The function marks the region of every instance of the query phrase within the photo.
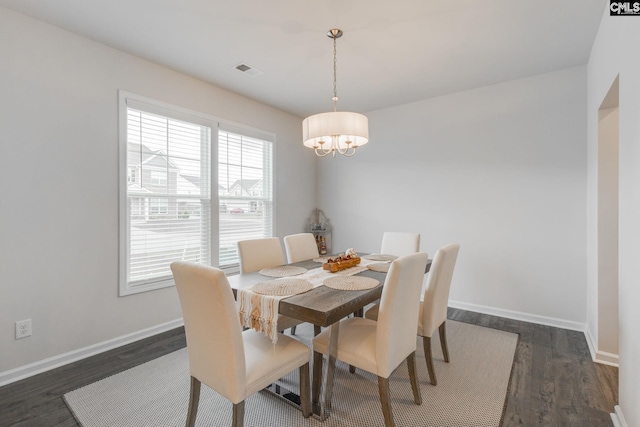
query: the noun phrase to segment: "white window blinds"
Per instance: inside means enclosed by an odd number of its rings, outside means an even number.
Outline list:
[[[187,120],[179,120],[169,115],[155,114],[134,104],[135,108],[128,104],[126,111],[126,206],[127,212],[126,241],[127,245],[126,270],[126,285],[124,294],[162,287],[154,285],[163,282],[171,284],[170,262],[181,260],[211,265],[211,127]]]
[[[219,208],[219,266],[224,269],[239,264],[236,243],[240,240],[272,237],[273,231],[273,144],[268,137],[257,137],[241,130],[226,130],[222,124],[218,136],[218,186]]]

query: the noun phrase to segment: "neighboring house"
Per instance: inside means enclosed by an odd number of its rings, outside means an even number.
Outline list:
[[[263,193],[263,183],[262,179],[241,179],[235,181],[231,186],[228,191],[227,195],[231,196],[244,197],[262,197]]]
[[[263,179],[241,179],[235,181],[230,187],[228,191],[225,195],[235,197],[259,198],[263,197]],[[248,202],[248,210],[251,212],[257,212],[262,210],[262,202],[258,201],[252,200]]]
[[[183,172],[189,168],[181,168],[175,159],[170,159],[160,150],[153,150],[142,144],[128,143],[128,172],[127,177],[130,200],[131,217],[141,221],[146,221],[162,219],[186,219],[190,217],[199,215],[200,206],[198,202],[190,202],[186,200],[176,200],[166,195],[180,194],[181,195],[197,194],[201,191],[199,185],[200,178]],[[229,208],[224,197],[239,198],[263,198],[263,179],[238,179],[227,189],[223,186],[218,186],[218,193],[221,199],[220,211],[227,212]],[[252,200],[242,204],[249,212],[256,212],[261,211],[261,202]]]
[[[143,144],[128,143],[128,171],[127,175],[128,187],[128,193],[137,195],[132,197],[130,206],[132,218],[145,221],[159,219],[175,218],[185,215],[185,206],[180,206],[177,200],[166,197],[166,195],[177,194],[179,189],[182,194],[188,194],[188,188],[191,187],[193,191],[200,191],[188,178],[180,176],[178,167],[173,161],[168,159],[162,151],[155,151],[150,149]]]

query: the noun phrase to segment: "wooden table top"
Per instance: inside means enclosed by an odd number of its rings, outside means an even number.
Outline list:
[[[384,282],[387,273],[377,272],[367,269],[357,275],[373,278],[379,281],[379,285],[371,289],[354,291],[333,289],[326,286],[318,286],[305,293],[291,296],[280,300],[278,313],[323,327],[328,326],[371,303],[380,299]],[[255,273],[241,274],[227,277],[235,295],[236,289],[247,288],[261,281],[265,281],[265,277],[256,272]],[[322,265],[311,260],[292,264],[310,269],[321,267]],[[425,273],[429,271],[431,261],[429,259]]]

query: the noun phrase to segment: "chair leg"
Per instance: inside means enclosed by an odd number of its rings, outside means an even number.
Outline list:
[[[422,401],[421,394],[418,382],[416,365],[415,358],[415,350],[407,358],[407,363],[409,374],[411,384],[414,397],[414,401],[417,405],[421,405]]]
[[[201,385],[200,381],[192,376],[190,378],[190,394],[188,410],[187,418],[186,423],[186,427],[194,427],[196,418],[199,401]]]
[[[300,393],[301,409],[304,417],[306,418],[310,417],[312,410],[311,412],[310,392],[309,363],[307,363],[299,368],[300,384]]]
[[[437,381],[433,364],[431,348],[431,338],[423,336],[423,345],[426,362],[429,374],[431,385],[437,385]]]
[[[349,371],[352,375],[353,374],[356,372],[356,367],[352,365],[349,365]]]
[[[296,331],[296,326],[293,326],[293,328],[292,326],[290,330],[291,334],[291,335],[295,335]]]
[[[243,427],[244,423],[244,414],[245,402],[244,400],[236,404],[233,404],[233,408],[232,427]]]
[[[321,327],[317,325],[314,325],[314,336],[316,336],[321,333]]]
[[[385,422],[385,427],[395,427],[395,425],[391,406],[390,397],[390,393],[389,382],[388,378],[385,378],[378,376],[378,385],[383,414]]]
[[[450,362],[448,348],[446,337],[446,329],[445,325],[446,321],[441,324],[439,328],[439,332],[442,350],[445,362],[448,363]]]

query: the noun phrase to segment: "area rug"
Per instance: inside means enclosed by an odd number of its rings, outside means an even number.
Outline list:
[[[435,369],[438,379],[437,387],[430,384],[422,347],[422,339],[418,337],[416,359],[423,402],[419,407],[413,401],[406,363],[402,364],[390,378],[392,409],[397,426],[405,427],[498,427],[501,423],[518,336],[515,334],[449,320],[446,325],[451,363],[444,363],[437,336],[432,339]],[[184,426],[188,404],[189,386],[188,358],[185,348],[65,394],[64,400],[82,427],[139,427]],[[331,416],[323,422],[315,417],[304,419],[299,410],[280,397],[263,390],[245,400],[245,427],[347,427],[384,426],[376,377],[361,370],[351,375],[346,364],[337,362]],[[196,426],[222,427],[231,425],[232,404],[203,384]],[[307,343],[314,333],[311,325],[298,325],[296,336]],[[297,371],[282,379],[282,385],[293,391],[298,391]]]

